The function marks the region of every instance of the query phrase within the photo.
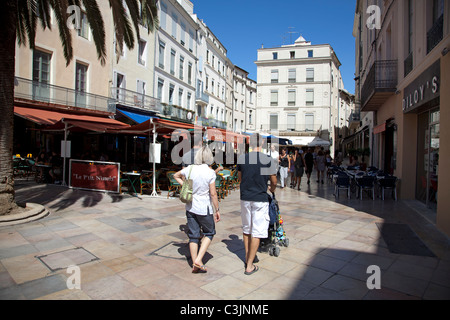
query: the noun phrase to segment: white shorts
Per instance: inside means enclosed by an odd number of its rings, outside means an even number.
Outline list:
[[[241,200],[241,216],[243,228],[243,233],[250,235],[255,238],[264,239],[268,237],[268,231],[270,218],[269,215],[269,202],[259,202],[247,201]]]

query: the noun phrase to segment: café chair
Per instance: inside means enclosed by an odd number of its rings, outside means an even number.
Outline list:
[[[168,193],[167,198],[169,198],[170,194],[171,191],[173,194],[174,195],[181,190],[181,186],[176,180],[173,175],[177,172],[175,171],[168,171],[166,174],[169,181]]]

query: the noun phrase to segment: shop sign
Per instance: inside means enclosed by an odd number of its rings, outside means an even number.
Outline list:
[[[87,161],[71,159],[70,164],[70,174],[69,187],[75,188],[102,191],[119,192],[120,163],[107,162]]]
[[[403,106],[403,112],[406,113],[416,109],[436,98],[440,96],[440,60],[439,60],[431,66],[413,81],[409,86],[404,89],[404,95],[402,104]]]

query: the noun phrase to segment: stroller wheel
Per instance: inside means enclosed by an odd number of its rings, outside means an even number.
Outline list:
[[[288,247],[289,245],[289,239],[287,238],[285,238],[284,243],[283,243],[285,247]]]
[[[273,255],[276,257],[278,257],[280,253],[280,249],[279,247],[275,247],[273,250]]]

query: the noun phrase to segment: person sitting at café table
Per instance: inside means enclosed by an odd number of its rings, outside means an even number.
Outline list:
[[[349,165],[350,166],[359,166],[359,163],[357,155],[356,157],[355,155]]]
[[[48,159],[45,153],[46,152],[40,152],[38,156],[35,159],[35,163],[38,164],[46,164],[48,163]],[[36,169],[38,173],[38,178],[41,179],[43,178],[43,173],[44,175],[43,168],[41,167],[37,167]]]
[[[56,152],[52,152],[52,155],[49,162],[52,167],[49,173],[52,179],[53,184],[54,183],[58,183],[59,179],[60,180],[62,172],[62,159]]]

